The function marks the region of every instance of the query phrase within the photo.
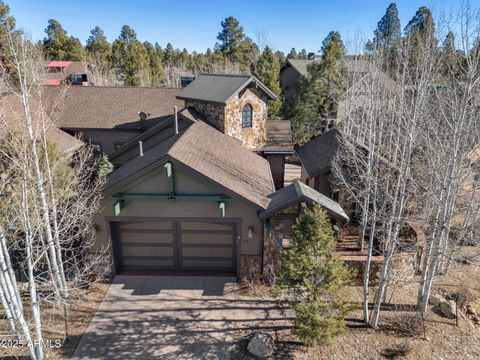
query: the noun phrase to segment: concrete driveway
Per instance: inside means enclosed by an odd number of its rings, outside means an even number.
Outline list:
[[[230,359],[241,329],[258,321],[282,319],[281,315],[272,301],[253,298],[238,295],[237,286],[234,278],[212,277],[140,276],[117,276],[77,348],[73,359]]]

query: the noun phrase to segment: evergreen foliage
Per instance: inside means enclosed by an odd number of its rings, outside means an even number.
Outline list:
[[[420,7],[413,18],[409,22],[405,28],[405,41],[407,41],[408,47],[409,67],[415,67],[420,65],[424,58],[426,53],[430,52],[429,47],[437,48],[437,41],[435,37],[435,25],[431,11],[426,7]]]
[[[252,64],[252,74],[254,75],[270,89],[277,96],[276,100],[270,100],[269,103],[268,114],[270,119],[279,119],[281,114],[281,109],[282,105],[281,100],[281,92],[279,80],[280,64],[275,57],[271,49],[267,46],[262,54],[256,63]]]
[[[119,38],[113,42],[112,47],[111,61],[116,71],[118,77],[125,85],[136,86],[140,85],[141,81],[141,77],[150,72],[149,65],[149,59],[148,54],[144,46],[137,38],[135,31],[125,24],[122,28]]]
[[[384,60],[383,67],[384,71],[387,71],[391,76],[395,76],[399,60],[399,53],[402,39],[401,34],[401,26],[397,8],[395,3],[391,3],[388,7],[385,14],[378,23],[377,29],[374,32],[374,36],[373,41],[369,41],[366,46],[367,50],[377,55],[382,55]]]
[[[295,314],[294,327],[294,332],[309,345],[332,342],[334,337],[346,331],[345,318],[353,306],[345,300],[345,287],[351,283],[353,275],[343,261],[334,257],[335,241],[332,226],[327,214],[317,203],[312,209],[305,208],[297,219],[292,229],[290,245],[281,255],[281,269],[278,275],[275,294],[281,303],[292,308]]]
[[[287,59],[298,59],[298,55],[296,49],[294,48],[292,48],[287,56]]]
[[[397,51],[399,45],[401,40],[401,29],[400,20],[398,15],[398,11],[395,3],[391,3],[388,7],[385,14],[381,19],[378,24],[377,28],[374,32],[374,37],[373,42],[376,49],[389,50]]]
[[[98,176],[102,178],[104,178],[108,176],[114,169],[114,168],[113,164],[109,161],[108,157],[106,154],[102,154],[98,164]]]
[[[148,55],[149,60],[150,82],[150,86],[161,86],[161,81],[164,75],[164,70],[162,61],[162,57],[163,53],[155,48],[149,41],[143,43],[144,46]]]
[[[81,59],[84,49],[79,39],[71,36],[69,37],[66,32],[58,21],[54,19],[49,19],[47,28],[44,30],[47,35],[43,40],[43,44],[46,55],[49,59],[56,60],[66,60],[77,61]]]
[[[104,31],[98,26],[91,30],[91,36],[87,39],[85,48],[91,55],[97,59],[102,63],[106,63],[111,53],[111,45],[104,34]]]
[[[336,116],[338,102],[341,96],[346,89],[345,78],[346,71],[344,62],[344,58],[346,50],[338,32],[332,30],[323,41],[322,50],[322,58],[320,62],[312,62],[308,67],[308,76],[301,79],[299,90],[292,100],[287,110],[287,114],[292,120],[294,135],[294,139],[297,144],[302,144],[308,142],[312,137],[317,135],[323,131],[327,120]]]

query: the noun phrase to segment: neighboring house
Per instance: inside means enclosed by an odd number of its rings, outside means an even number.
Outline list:
[[[81,138],[86,142],[95,146],[98,151],[108,155],[134,137],[164,120],[173,114],[174,106],[183,107],[183,102],[175,98],[180,89],[129,87],[99,87],[95,86],[83,87],[71,86],[67,88],[53,86],[49,86],[44,88],[48,99],[55,99],[62,96],[61,109],[58,109],[59,116],[56,122],[58,127],[68,133]],[[140,111],[149,116],[143,121],[139,115]]]
[[[331,129],[325,133],[315,137],[305,144],[297,149],[297,153],[301,163],[301,181],[312,188],[336,202],[340,203],[354,223],[359,215],[359,207],[353,202],[348,200],[348,196],[343,188],[336,185],[333,180],[332,169],[332,163],[338,154],[340,143],[340,132],[336,129]]]
[[[2,139],[6,137],[10,134],[21,133],[27,134],[26,123],[25,125],[24,117],[25,111],[21,99],[17,96],[13,94],[5,94],[0,96],[0,138]],[[53,119],[49,119],[45,125],[46,127],[46,135],[50,141],[57,145],[58,148],[66,153],[72,153],[82,146],[83,146],[83,142],[77,138],[61,130],[53,123]],[[31,99],[30,106],[33,111],[37,111],[37,109],[35,101]],[[37,127],[36,122],[32,126]]]
[[[48,63],[47,66],[47,74],[46,85],[57,85],[66,84],[87,86],[90,85],[88,71],[81,62],[65,61],[60,61],[56,60]]]
[[[347,75],[348,91],[355,93],[350,97],[358,102],[355,106],[362,104],[362,86],[370,76],[375,76],[379,84],[383,84],[387,87],[393,87],[394,81],[384,72],[375,66],[375,64],[354,56],[347,56],[345,60]],[[312,59],[305,60],[287,59],[286,63],[282,66],[280,73],[280,85],[285,104],[288,104],[299,89],[302,78],[308,76],[308,65],[315,63],[320,63],[322,60],[316,57]],[[343,109],[345,105],[342,101],[339,101],[337,112],[337,118],[340,119],[345,110]]]

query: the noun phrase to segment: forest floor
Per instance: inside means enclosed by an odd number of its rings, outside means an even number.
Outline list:
[[[44,349],[44,355],[46,359],[70,359],[74,352],[83,334],[87,329],[91,321],[103,299],[110,285],[110,281],[105,280],[93,283],[88,289],[79,289],[75,291],[75,306],[68,308],[66,316],[68,322],[65,322],[64,310],[45,303],[42,308],[42,318],[44,326],[43,333],[44,340],[49,344]],[[28,359],[28,354],[27,349],[13,346],[9,343],[5,343],[0,350],[0,359]],[[8,333],[7,321],[0,321],[0,328],[1,334]],[[13,340],[13,337],[4,337],[4,339]],[[24,304],[25,308],[28,309],[28,304]],[[56,346],[56,341],[62,346]],[[67,323],[67,329],[64,328]]]
[[[365,327],[362,322],[362,309],[356,310],[351,313],[347,321],[349,328],[347,332],[336,339],[334,345],[324,346],[306,347],[291,333],[292,325],[290,321],[257,321],[251,324],[243,324],[239,330],[233,353],[233,359],[255,359],[245,350],[249,340],[257,328],[271,334],[275,340],[275,352],[271,359],[411,359],[480,359],[480,325],[465,314],[464,308],[460,308],[457,327],[455,319],[448,319],[434,312],[431,306],[422,323],[415,308],[418,283],[416,278],[408,278],[399,283],[394,291],[391,287],[380,320],[380,328],[376,331]],[[109,281],[96,282],[88,289],[77,291],[78,300],[75,308],[71,308],[67,311],[68,326],[66,338],[63,309],[57,309],[47,305],[43,307],[42,315],[45,323],[44,338],[53,341],[60,338],[62,346],[58,348],[52,347],[45,350],[46,359],[69,359],[103,299],[110,285]],[[448,275],[436,277],[433,292],[446,296],[458,292],[466,293],[470,305],[480,314],[480,248],[464,248]],[[263,285],[250,285],[240,284],[240,292],[254,298],[268,298],[270,289]],[[17,348],[7,348],[0,349],[0,359],[15,359],[28,354]],[[349,291],[352,300],[360,305],[363,291],[361,286],[352,286]],[[3,334],[6,330],[6,321],[0,321],[0,329]],[[375,289],[371,288],[372,299]]]
[[[381,314],[379,329],[375,331],[362,325],[363,314],[361,309],[353,311],[348,318],[349,331],[335,339],[334,345],[309,347],[304,346],[291,332],[291,323],[267,322],[252,324],[240,334],[235,359],[254,359],[245,350],[254,328],[278,328],[267,331],[275,338],[275,352],[271,359],[333,359],[338,360],[363,359],[453,359],[457,360],[480,359],[480,325],[465,314],[464,308],[460,308],[457,327],[455,319],[448,319],[434,312],[431,305],[422,322],[416,311],[416,299],[419,279],[411,278],[397,285],[395,290],[390,289],[385,309]],[[475,308],[480,316],[480,248],[465,247],[457,259],[448,275],[437,277],[432,292],[447,296],[459,292],[466,294],[470,306]],[[363,295],[362,286],[352,286],[349,292],[352,300],[360,305]],[[249,289],[248,293],[254,296],[265,296],[269,289],[258,285]],[[376,289],[372,288],[371,295]],[[424,336],[425,328],[426,340]]]

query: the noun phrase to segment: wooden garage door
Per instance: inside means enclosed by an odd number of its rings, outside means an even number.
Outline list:
[[[235,242],[236,234],[236,225],[232,223],[224,223],[212,221],[154,221],[122,222],[114,223],[112,230],[117,271],[127,272],[132,271],[150,272],[155,273],[162,272],[189,272],[198,271],[210,273],[235,274],[236,262]]]

